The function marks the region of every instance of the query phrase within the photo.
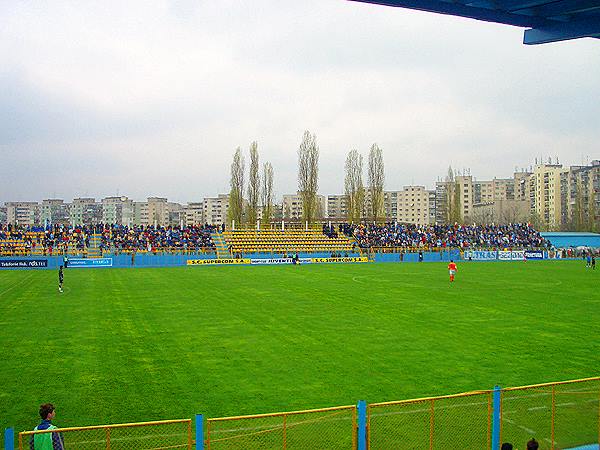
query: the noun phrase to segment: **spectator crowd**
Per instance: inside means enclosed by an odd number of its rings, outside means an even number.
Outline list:
[[[350,237],[354,237],[361,248],[383,247],[442,248],[457,248],[461,249],[486,248],[545,248],[550,247],[550,243],[545,239],[530,224],[491,225],[422,225],[389,223],[384,225],[340,224],[339,231]]]
[[[22,254],[38,253],[46,255],[69,253],[84,253],[89,250],[91,237],[96,234],[100,237],[99,248],[104,251],[117,253],[123,252],[149,251],[147,252],[214,249],[214,244],[211,238],[211,232],[215,230],[216,226],[206,225],[183,227],[171,227],[106,225],[102,224],[81,226],[54,225],[47,227],[26,227],[0,224],[0,252],[7,254]]]
[[[215,249],[211,236],[211,232],[216,230],[216,226],[206,224],[202,226],[177,227],[131,226],[115,225],[102,227],[100,249],[105,250],[119,252],[143,251],[154,252],[166,249],[170,251],[186,250]]]

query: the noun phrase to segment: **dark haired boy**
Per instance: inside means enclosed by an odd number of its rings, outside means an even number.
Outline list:
[[[52,432],[53,433],[36,433],[31,436],[29,444],[30,450],[64,450],[64,443],[61,434]],[[50,403],[40,405],[39,413],[42,420],[40,424],[34,428],[34,431],[49,430],[58,428],[52,424],[52,420],[55,416],[55,407]]]

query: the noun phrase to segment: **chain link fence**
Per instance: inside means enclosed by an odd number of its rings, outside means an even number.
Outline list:
[[[367,408],[368,434],[368,446],[369,450],[390,449],[448,449],[452,448],[471,449],[480,449],[491,448],[492,391],[478,391],[450,396],[393,402],[369,404]]]
[[[600,442],[600,378],[503,389],[501,400],[501,440],[516,443],[524,443],[533,438],[537,440],[541,449],[560,449],[571,448]]]
[[[356,441],[357,419],[356,406],[344,406],[340,407],[303,411],[237,417],[208,419],[205,438],[205,446],[206,450],[262,449],[356,449]]]
[[[192,449],[193,444],[191,419],[139,423],[56,429],[49,431],[28,431],[19,433],[18,440],[19,450],[28,450],[33,447],[31,444],[37,435],[51,434],[54,442],[60,441],[64,450],[145,450]]]

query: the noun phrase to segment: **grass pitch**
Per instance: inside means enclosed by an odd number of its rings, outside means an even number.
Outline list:
[[[600,271],[593,272],[580,261],[509,263],[460,263],[456,282],[450,285],[445,264],[431,263],[233,267],[199,267],[156,269],[66,269],[64,294],[57,293],[56,271],[0,271],[0,416],[3,427],[14,426],[17,431],[30,429],[38,422],[37,407],[45,401],[57,405],[56,425],[77,426],[191,417],[198,412],[214,417],[354,404],[360,398],[372,403],[490,388],[494,385],[511,386],[597,376],[600,366],[600,289]]]

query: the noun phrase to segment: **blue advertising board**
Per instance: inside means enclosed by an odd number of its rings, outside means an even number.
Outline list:
[[[89,268],[108,267],[112,267],[112,258],[88,258],[90,259],[82,258],[68,259],[68,268]]]
[[[543,250],[528,250],[524,251],[525,259],[530,260],[539,260],[544,259],[544,254]]]
[[[0,268],[23,268],[27,269],[36,268],[46,268],[48,265],[48,259],[14,259],[16,260],[8,259],[0,259]]]
[[[474,260],[478,261],[485,260],[489,261],[492,260],[496,260],[498,257],[498,251],[487,251],[474,250],[470,251],[464,251],[464,260]]]

